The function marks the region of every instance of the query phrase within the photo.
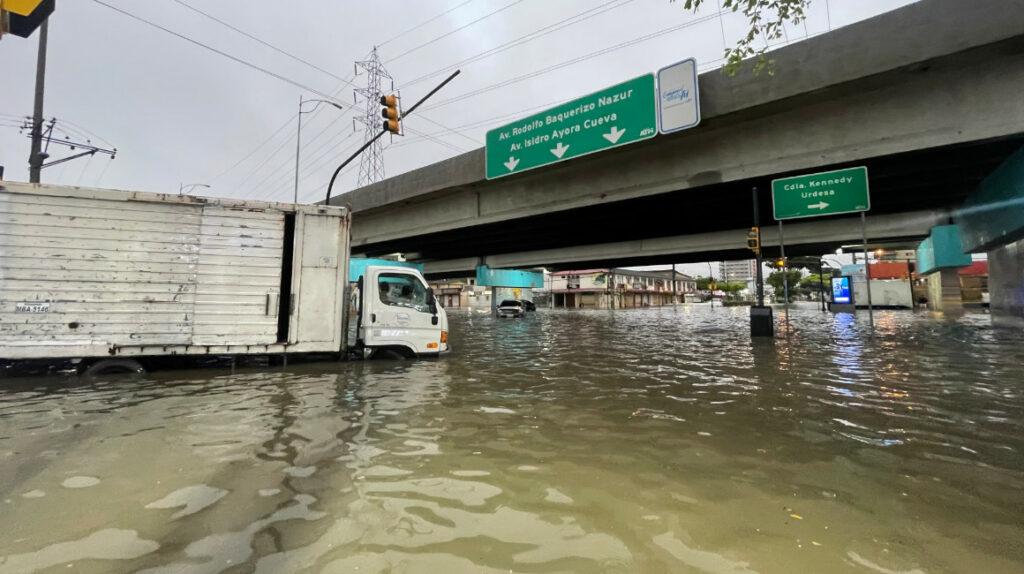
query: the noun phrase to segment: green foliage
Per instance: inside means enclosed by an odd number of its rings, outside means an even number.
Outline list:
[[[698,277],[696,280],[696,285],[698,290],[709,290],[709,284],[715,281],[712,277]]]
[[[791,270],[784,272],[780,270],[771,273],[765,280],[768,285],[772,286],[775,291],[777,297],[782,297],[785,289],[784,280],[788,278],[789,289],[791,298],[795,294],[797,286],[801,283],[801,272],[798,270]]]
[[[799,285],[804,288],[816,291],[822,283],[818,274],[814,274],[801,278]],[[824,283],[826,286],[830,286],[830,279],[831,275],[826,275],[824,278]]]
[[[732,76],[742,67],[742,62],[749,57],[758,57],[752,73],[757,74],[765,69],[771,76],[774,72],[774,61],[767,58],[765,54],[766,48],[755,47],[759,37],[763,36],[766,45],[784,36],[784,27],[787,22],[797,25],[804,21],[806,9],[812,0],[721,0],[722,11],[742,12],[749,22],[749,31],[732,47],[726,47],[724,58],[723,71]],[[684,0],[685,9],[695,11],[708,0]]]

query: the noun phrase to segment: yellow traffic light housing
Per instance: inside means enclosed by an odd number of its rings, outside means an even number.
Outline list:
[[[381,95],[380,102],[383,107],[382,111],[382,115],[384,119],[383,125],[383,129],[394,134],[400,135],[400,115],[398,109],[398,99],[396,95]]]
[[[756,254],[760,252],[760,235],[758,227],[751,227],[748,232],[747,243],[747,248],[752,251]]]
[[[55,9],[55,0],[0,0],[0,36],[7,34],[28,38],[48,17]]]

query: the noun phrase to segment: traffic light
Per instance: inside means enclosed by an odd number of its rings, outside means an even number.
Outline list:
[[[760,236],[758,227],[751,227],[748,233],[747,244],[747,248],[755,253],[759,253],[760,247]]]
[[[383,123],[383,129],[394,134],[400,134],[398,103],[398,98],[394,94],[385,96],[383,94],[380,99],[380,104],[385,107],[382,111],[382,115],[385,120]]]
[[[776,265],[780,268],[785,267],[786,263],[786,262],[785,258],[780,258],[776,261]]]
[[[55,10],[55,0],[0,0],[0,37],[7,33],[25,38],[29,37],[40,24]]]

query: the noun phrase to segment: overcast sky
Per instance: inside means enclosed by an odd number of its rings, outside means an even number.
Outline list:
[[[102,0],[109,4],[292,81],[279,79],[131,18],[93,0],[59,0],[50,23],[44,116],[57,118],[57,137],[90,137],[94,144],[119,150],[114,161],[99,155],[44,169],[42,182],[176,193],[180,184],[202,183],[212,186],[199,194],[289,201],[293,197],[297,99],[331,96],[346,107],[353,104],[352,84],[360,85],[366,77],[353,75],[353,61],[365,58],[375,45],[408,106],[444,78],[446,68],[461,62],[462,74],[407,120],[408,136],[383,139],[386,174],[394,175],[482,146],[486,131],[559,102],[600,89],[688,57],[696,57],[702,69],[720,66],[723,49],[747,30],[739,14],[718,15],[718,0],[708,0],[697,15],[668,0],[465,0],[382,2],[343,0],[307,0],[301,3],[263,0]],[[20,118],[31,114],[38,33],[29,39],[7,36],[0,43],[0,159],[7,180],[26,181],[29,140],[17,130]],[[319,201],[333,169],[362,142],[362,132],[354,132],[352,118],[363,102],[343,112],[327,105],[303,116],[299,201]],[[791,42],[911,3],[904,0],[814,0],[806,24],[786,31]],[[286,56],[188,8],[193,6],[306,62]],[[336,183],[336,194],[357,187],[358,161]],[[51,145],[51,161],[69,154],[67,149]],[[477,56],[519,39],[525,41],[488,56]]]

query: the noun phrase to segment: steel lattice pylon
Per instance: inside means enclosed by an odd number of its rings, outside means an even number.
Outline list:
[[[354,89],[354,98],[357,105],[362,101],[366,109],[365,114],[355,119],[364,125],[364,142],[373,138],[382,128],[383,119],[380,112],[381,108],[379,102],[382,93],[382,82],[387,79],[393,90],[393,80],[382,64],[374,47],[368,59],[355,62],[357,76],[361,71],[366,73],[366,86]],[[362,152],[360,159],[358,182],[359,187],[383,180],[385,176],[382,141],[379,139]]]

